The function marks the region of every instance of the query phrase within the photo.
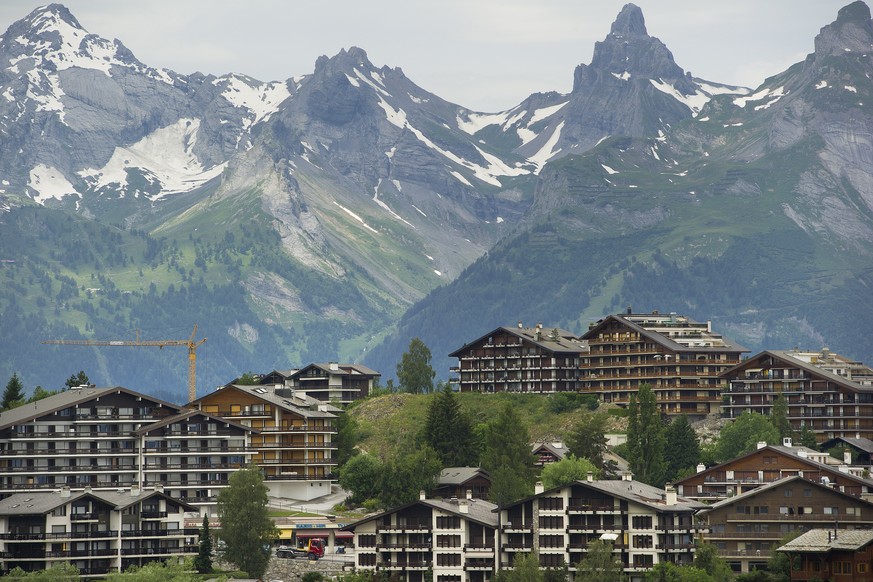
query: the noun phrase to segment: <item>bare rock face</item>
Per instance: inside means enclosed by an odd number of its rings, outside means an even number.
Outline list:
[[[873,49],[873,26],[869,7],[862,0],[858,0],[839,10],[836,21],[822,28],[820,33],[815,40],[815,56],[819,59],[831,55],[839,55],[845,52],[861,52]]]

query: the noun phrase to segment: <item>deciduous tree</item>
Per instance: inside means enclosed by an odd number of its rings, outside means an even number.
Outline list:
[[[613,553],[613,543],[602,540],[596,540],[588,544],[588,550],[584,558],[577,564],[576,580],[580,582],[623,582],[627,579],[624,574],[622,561]]]
[[[664,429],[655,395],[649,384],[642,384],[637,395],[632,395],[630,401],[628,420],[627,442],[630,455],[628,462],[636,480],[658,487],[663,486],[665,479],[666,462],[664,456],[665,441]]]
[[[725,462],[749,452],[755,450],[758,442],[765,442],[769,444],[781,443],[778,431],[766,417],[756,412],[746,411],[721,430],[718,439],[714,444],[713,455],[717,462]]]
[[[351,458],[339,470],[339,483],[342,488],[350,493],[350,503],[359,504],[369,499],[379,498],[380,490],[380,475],[382,471],[382,464],[374,455],[362,454]]]
[[[248,467],[237,471],[231,475],[228,487],[220,491],[217,501],[218,514],[221,522],[220,538],[225,542],[224,558],[233,563],[253,577],[260,578],[266,569],[270,556],[270,546],[278,533],[268,514],[268,490],[257,467]]]
[[[436,373],[431,366],[431,351],[421,339],[416,337],[411,340],[407,351],[403,355],[396,368],[397,377],[401,390],[410,393],[429,393],[433,391],[433,381]]]
[[[589,472],[596,478],[600,478],[600,470],[589,460],[585,458],[579,458],[570,453],[563,459],[557,462],[547,464],[543,469],[541,473],[540,478],[545,489],[549,489],[569,484],[579,480],[585,480]]]
[[[607,439],[605,435],[608,417],[603,413],[587,413],[576,423],[566,439],[569,452],[578,457],[587,459],[600,469],[604,469],[604,456],[607,451]]]
[[[383,464],[379,479],[380,487],[380,504],[385,508],[394,507],[417,500],[421,491],[429,492],[433,490],[443,466],[434,450],[426,445],[411,451],[400,453]]]

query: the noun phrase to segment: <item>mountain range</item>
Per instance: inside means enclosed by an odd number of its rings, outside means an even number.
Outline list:
[[[450,351],[496,327],[522,320],[584,332],[590,322],[631,305],[637,310],[677,311],[705,321],[751,349],[826,346],[852,358],[873,360],[873,342],[865,332],[873,323],[873,163],[873,119],[871,115],[873,28],[867,4],[854,1],[816,36],[814,54],[751,90],[694,78],[678,65],[666,45],[648,33],[640,8],[626,4],[587,64],[576,67],[571,93],[535,93],[507,112],[483,113],[452,104],[416,85],[400,68],[375,67],[356,46],[316,61],[312,74],[266,83],[243,75],[183,75],[143,64],[121,43],[90,34],[58,3],[37,9],[0,35],[0,301],[3,327],[0,374],[20,373],[26,384],[55,388],[81,368],[98,384],[121,384],[181,402],[187,361],[181,351],[42,345],[48,338],[118,340],[188,338],[194,325],[208,341],[198,350],[198,388],[201,392],[244,373],[294,368],[315,361],[363,361],[389,378],[412,336],[430,346],[439,378],[448,377]]]

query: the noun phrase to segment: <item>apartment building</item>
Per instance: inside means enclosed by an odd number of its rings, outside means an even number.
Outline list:
[[[197,507],[172,498],[159,489],[143,490],[137,488],[108,491],[83,490],[74,492],[63,486],[60,491],[16,493],[0,501],[0,562],[3,574],[16,567],[29,571],[42,570],[67,561],[78,569],[83,577],[100,577],[113,572],[120,572],[132,566],[141,566],[153,561],[179,560],[198,553],[198,528],[184,528],[185,513],[198,513]]]
[[[566,563],[572,573],[577,570],[577,564],[586,557],[589,544],[600,539],[612,540],[615,555],[621,559],[626,574],[631,581],[642,581],[646,571],[661,562],[672,562],[678,565],[692,564],[695,549],[694,540],[703,530],[694,514],[706,505],[678,496],[673,488],[660,489],[632,480],[628,473],[620,480],[596,480],[592,478],[544,491],[539,483],[535,494],[501,509],[499,538],[500,568],[510,568],[519,553],[537,552],[542,567],[555,567]]]
[[[462,392],[514,392],[537,393],[575,392],[579,389],[579,368],[582,356],[588,349],[586,343],[568,331],[556,328],[543,328],[542,323],[532,327],[524,327],[520,321],[516,327],[500,327],[452,352],[449,357],[459,359],[459,365],[450,369],[454,375],[449,381]]]
[[[79,387],[3,412],[0,416],[0,497],[20,492],[35,492],[67,487],[73,490],[114,490],[120,488],[139,488],[165,482],[169,495],[197,505],[213,504],[218,490],[226,485],[229,473],[246,464],[251,455],[246,450],[249,428],[200,412],[184,412],[177,406],[122,387]]]
[[[262,471],[272,496],[304,500],[309,500],[329,494],[336,464],[334,459],[336,427],[336,415],[330,411],[336,408],[320,400],[298,392],[267,385],[230,385],[220,388],[188,404],[207,414],[216,415],[249,428],[253,433],[249,444],[253,461]]]
[[[579,391],[598,395],[602,401],[627,405],[643,384],[649,384],[654,392],[662,412],[669,415],[686,414],[693,418],[719,412],[724,384],[721,374],[740,362],[740,357],[749,350],[713,331],[710,322],[698,323],[684,315],[653,313],[635,314],[629,309],[625,314],[611,315],[593,324],[581,339],[588,343],[589,350],[581,355]]]
[[[819,352],[782,351],[772,350],[762,352],[725,371],[722,376],[726,383],[722,404],[723,414],[734,418],[749,410],[769,416],[774,400],[781,395],[786,399],[788,420],[795,430],[811,429],[820,443],[837,437],[873,439],[873,369],[833,353],[826,349]]]
[[[400,507],[369,516],[344,528],[355,533],[355,566],[358,571],[370,571],[384,573],[403,582],[424,582],[431,579],[435,582],[487,582],[495,571],[495,542],[497,527],[497,506],[487,501],[470,497],[447,499],[426,499],[423,493],[417,501]]]
[[[775,546],[785,537],[818,528],[848,530],[873,529],[873,503],[844,493],[831,486],[797,476],[777,480],[740,494],[715,503],[699,512],[698,516],[705,521],[709,532],[703,539],[717,547],[719,553],[737,573],[765,568]]]
[[[382,375],[366,366],[358,364],[341,364],[334,362],[327,363],[313,363],[303,368],[283,371],[276,370],[262,377],[260,383],[264,385],[280,385],[297,393],[303,393],[322,402],[329,402],[337,404],[346,404],[368,397]]]
[[[865,499],[873,499],[873,480],[869,480],[869,474],[865,477],[864,468],[853,466],[832,458],[827,454],[804,447],[793,446],[790,438],[785,438],[781,446],[759,443],[756,450],[721,464],[707,468],[700,464],[695,474],[676,481],[675,485],[679,493],[687,498],[713,503],[757,488],[763,485],[788,477],[799,476],[810,481],[824,483],[845,494]]]

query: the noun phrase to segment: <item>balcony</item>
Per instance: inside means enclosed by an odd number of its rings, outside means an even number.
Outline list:
[[[465,560],[464,569],[470,571],[489,571],[494,569],[494,559],[476,558],[472,558]]]

